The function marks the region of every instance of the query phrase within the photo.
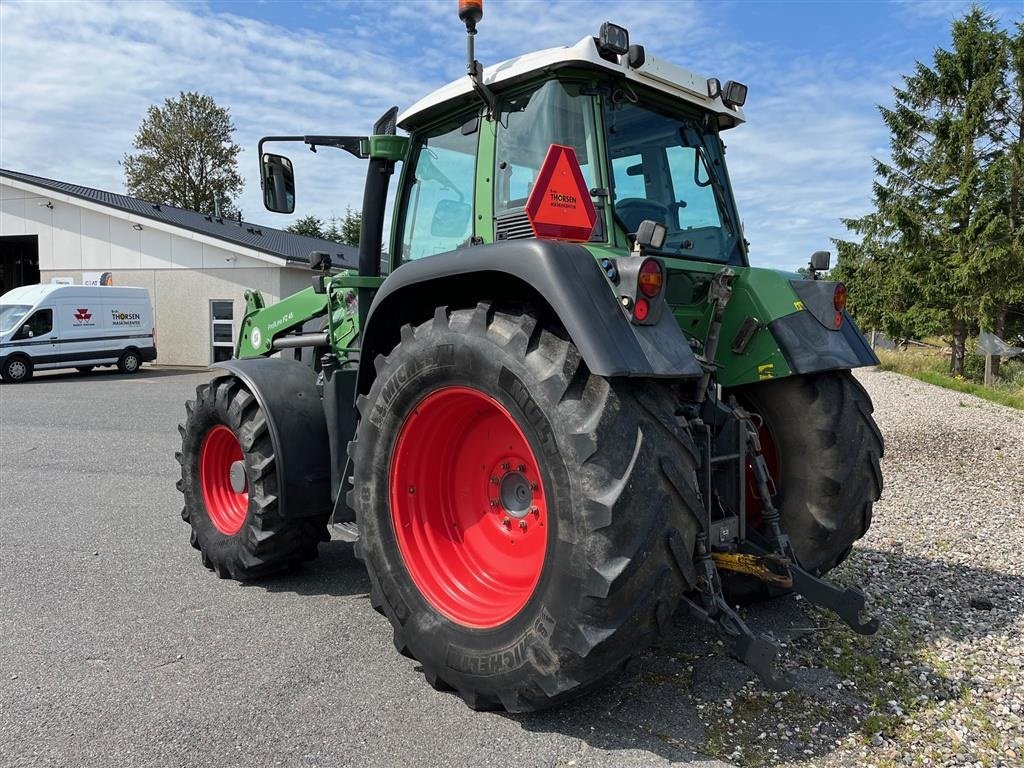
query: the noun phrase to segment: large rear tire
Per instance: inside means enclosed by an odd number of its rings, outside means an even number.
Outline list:
[[[849,370],[790,377],[740,388],[734,392],[741,403],[763,419],[762,445],[777,488],[774,501],[780,512],[783,529],[789,536],[800,566],[819,576],[833,569],[848,556],[854,543],[866,533],[871,523],[873,503],[879,499],[884,485],[879,462],[885,450],[882,436],[874,420],[871,398]],[[732,600],[751,600],[769,595],[762,583],[750,578],[730,576],[724,583]],[[760,504],[755,500],[747,521],[758,525]]]
[[[362,533],[356,550],[369,571],[372,605],[392,622],[396,649],[420,661],[426,678],[437,689],[455,689],[471,708],[524,712],[552,706],[599,685],[643,649],[669,621],[680,598],[695,582],[692,555],[700,508],[695,469],[698,457],[688,433],[677,425],[671,393],[657,384],[593,376],[564,332],[527,311],[495,311],[483,303],[474,309],[450,311],[439,307],[433,319],[415,328],[404,326],[398,346],[376,360],[377,376],[367,396],[359,398],[360,426],[352,450],[356,481],[352,501]]]
[[[222,578],[250,580],[287,569],[316,557],[318,542],[326,538],[326,519],[287,516],[279,501],[277,466],[278,458],[266,418],[255,397],[232,375],[198,386],[196,400],[186,403],[186,422],[179,426],[183,445],[176,457],[181,466],[181,478],[176,485],[184,495],[183,519],[191,525],[191,545],[200,551],[203,564]]]

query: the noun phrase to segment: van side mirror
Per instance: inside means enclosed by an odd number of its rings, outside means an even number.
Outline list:
[[[265,209],[273,212],[290,214],[294,212],[295,206],[295,188],[294,171],[291,161],[286,157],[277,154],[263,153],[261,160],[261,184],[263,191]]]

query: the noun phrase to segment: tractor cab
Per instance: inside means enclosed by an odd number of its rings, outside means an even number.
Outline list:
[[[581,241],[625,253],[640,224],[647,219],[665,227],[664,242],[651,251],[662,257],[745,266],[745,247],[725,163],[720,131],[744,122],[741,107],[746,87],[699,76],[646,55],[641,45],[628,46],[628,31],[606,23],[598,37],[585,38],[575,45],[544,50],[485,68],[479,75],[451,83],[418,102],[399,117],[397,125],[411,133],[411,144],[402,178],[391,240],[393,265],[470,245],[541,236]],[[572,231],[567,237],[538,230],[528,205],[552,145],[572,148],[584,185],[571,184],[563,192],[582,206],[584,197],[593,203],[596,215],[588,232]]]

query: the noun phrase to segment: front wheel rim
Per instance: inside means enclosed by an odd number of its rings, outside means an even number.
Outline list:
[[[539,464],[519,424],[504,406],[484,392],[464,386],[448,386],[430,393],[417,404],[400,429],[391,459],[389,474],[391,516],[400,553],[411,579],[429,604],[448,619],[470,628],[494,628],[514,618],[530,600],[543,572],[548,538],[548,511]]]
[[[237,533],[243,525],[248,509],[248,489],[244,482],[242,491],[235,490],[232,480],[232,470],[234,466],[237,482],[239,463],[244,467],[244,456],[239,442],[233,431],[223,424],[218,424],[207,433],[201,449],[199,471],[204,503],[211,522],[222,533],[229,536]]]
[[[24,363],[16,361],[9,366],[8,371],[12,380],[19,380],[24,378],[27,369]]]

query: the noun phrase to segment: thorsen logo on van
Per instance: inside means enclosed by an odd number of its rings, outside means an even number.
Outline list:
[[[116,309],[111,309],[112,319],[112,325],[118,326],[133,325],[141,325],[141,317],[140,313],[128,313],[120,311]]]

